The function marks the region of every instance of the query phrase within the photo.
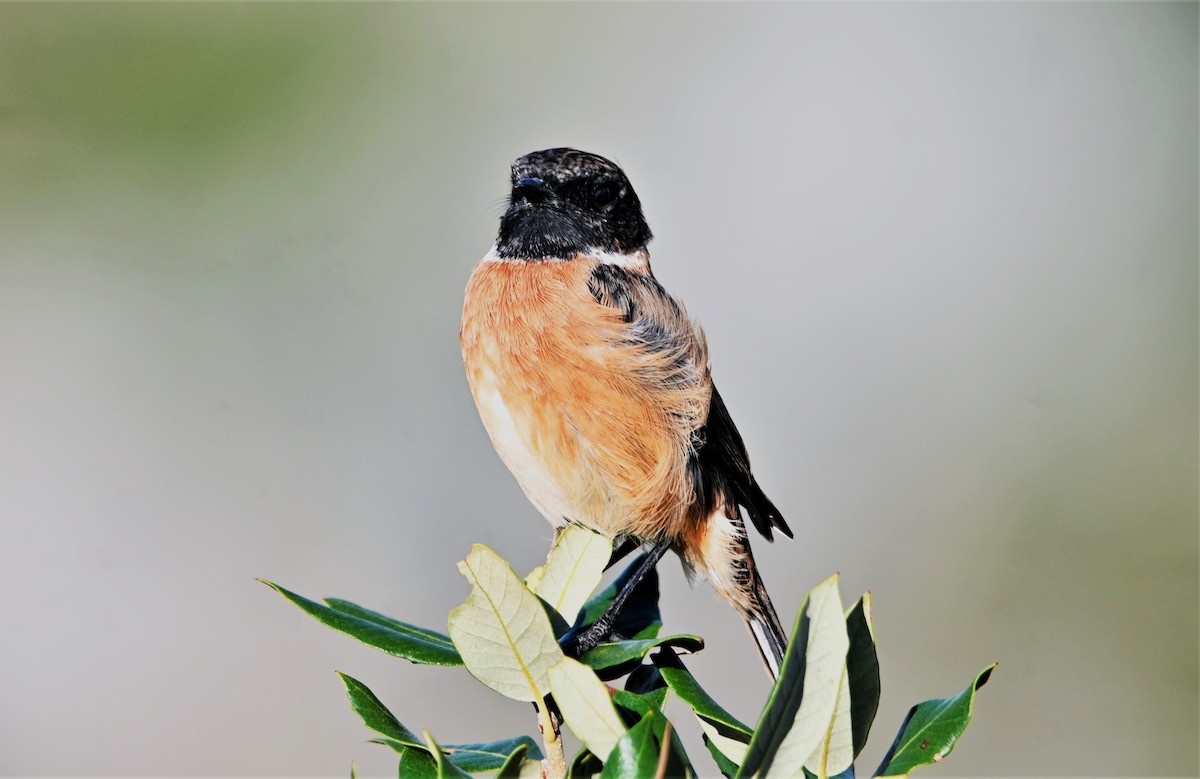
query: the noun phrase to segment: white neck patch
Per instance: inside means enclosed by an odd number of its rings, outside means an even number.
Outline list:
[[[645,272],[649,266],[649,254],[644,250],[627,253],[608,252],[597,249],[590,249],[567,258],[548,258],[543,261],[552,262],[563,262],[578,259],[588,259],[603,264]],[[494,244],[490,251],[482,258],[481,262],[529,262],[520,258],[503,257],[498,254],[497,248]]]

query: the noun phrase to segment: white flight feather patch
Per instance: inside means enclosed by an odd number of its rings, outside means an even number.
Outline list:
[[[731,580],[731,575],[736,569],[736,560],[739,555],[740,543],[744,538],[744,533],[726,514],[725,508],[722,504],[714,510],[705,524],[705,530],[698,550],[699,554],[686,560],[684,569],[690,583],[705,579],[719,592],[734,596],[736,601],[741,599],[735,582]]]
[[[736,592],[736,583],[727,580],[736,567],[734,562],[737,556],[742,535],[737,526],[726,514],[725,506],[721,505],[710,516],[704,542],[705,548],[704,559],[707,564],[706,575],[715,588],[724,591]]]

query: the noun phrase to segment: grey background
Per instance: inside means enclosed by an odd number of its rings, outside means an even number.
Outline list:
[[[956,753],[928,775],[1197,775],[1197,4],[943,4],[747,5],[0,5],[0,669],[0,773],[35,775],[345,775],[353,758],[364,775],[393,774],[394,762],[348,710],[335,667],[365,680],[411,728],[428,727],[443,742],[492,739],[535,727],[530,707],[487,694],[461,671],[410,667],[317,626],[253,579],[266,576],[311,596],[337,595],[434,628],[468,591],[454,564],[479,540],[528,571],[542,559],[551,535],[492,452],[461,376],[456,330],[465,278],[492,241],[511,159],[529,150],[566,143],[616,158],[631,175],[658,238],[651,247],[658,276],[707,327],[716,376],[765,486],[798,531],[798,541],[755,546],[778,607],[790,621],[804,591],[838,569],[846,601],[873,590],[885,693],[865,766],[873,767],[910,703],[956,692],[987,662],[1001,662]],[[719,701],[753,722],[768,686],[738,618],[668,562],[663,568],[666,628],[710,638],[691,666]]]

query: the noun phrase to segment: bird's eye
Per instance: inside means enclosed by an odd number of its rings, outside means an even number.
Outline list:
[[[592,196],[595,204],[600,207],[606,207],[614,202],[618,194],[617,188],[609,184],[602,184],[593,189]]]

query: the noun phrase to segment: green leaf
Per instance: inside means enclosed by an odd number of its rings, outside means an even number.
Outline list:
[[[350,775],[350,779],[357,779],[356,765],[353,761],[351,765]]]
[[[521,771],[521,766],[526,754],[528,747],[523,744],[515,749],[505,760],[496,773],[496,779],[519,779]]]
[[[542,759],[542,755],[535,741],[527,735],[486,743],[449,745],[444,745],[442,748],[452,762],[461,769],[470,773],[475,773],[499,770],[514,752],[519,748],[538,760]]]
[[[572,759],[567,772],[567,779],[584,779],[598,775],[602,770],[602,762],[589,750],[584,748]]]
[[[528,589],[507,563],[486,546],[475,544],[465,560],[459,563],[459,570],[473,585],[465,602],[450,612],[449,631],[470,673],[490,688],[508,697],[522,701],[541,701],[549,691],[547,670],[563,656],[541,603]]]
[[[664,686],[648,694],[640,694],[625,690],[613,690],[612,700],[625,722],[633,727],[649,718],[652,723],[654,737],[659,741],[659,747],[667,736],[666,727],[669,723],[661,711],[667,688]],[[670,751],[667,763],[667,776],[689,776],[695,775],[682,743],[672,727],[669,742]]]
[[[459,768],[451,761],[434,739],[429,730],[424,730],[423,735],[427,746],[434,758],[436,766],[438,779],[470,779],[470,775]]]
[[[402,755],[408,750],[417,748],[422,749],[427,748],[422,743],[419,747],[408,743],[394,739],[385,737],[378,738],[368,739],[368,743],[373,743],[389,747],[395,752]]]
[[[768,775],[793,776],[798,774],[826,737],[838,703],[839,687],[845,667],[848,639],[845,619],[837,589],[838,577],[836,573],[809,592],[799,612],[780,672],[755,729],[739,776]]]
[[[344,683],[352,707],[368,727],[400,745],[424,749],[424,743],[402,724],[398,720],[363,683],[346,674],[338,672],[338,676]]]
[[[530,577],[535,581],[530,589],[563,618],[564,630],[572,625],[594,589],[600,581],[612,552],[612,541],[606,537],[580,525],[568,525],[558,533],[548,558],[539,575]]]
[[[996,665],[992,664],[982,670],[968,687],[958,694],[947,698],[928,700],[913,707],[908,713],[897,737],[876,772],[875,776],[906,776],[913,768],[937,762],[949,754],[971,720],[975,692],[987,681]]]
[[[449,635],[400,621],[346,600],[335,598],[325,598],[324,602],[331,608],[337,611],[366,620],[397,631],[415,634],[450,650],[455,649]]]
[[[860,754],[866,742],[878,708],[881,690],[879,666],[875,642],[871,606],[871,596],[868,591],[853,607],[847,617],[847,628],[849,639],[849,649],[847,655],[847,673],[851,706],[851,716],[853,735],[853,750],[855,758]]]
[[[696,779],[696,774],[676,730],[672,726],[669,737],[670,746],[664,775],[668,777],[682,777],[686,779]]]
[[[718,704],[699,684],[671,649],[666,648],[656,653],[653,659],[663,678],[675,694],[692,708],[703,730],[710,752],[716,748],[728,762],[736,764],[744,759],[752,733],[748,727]]]
[[[495,779],[542,779],[541,761],[540,752],[538,752],[539,757],[535,760],[527,758],[528,747],[522,744],[510,754],[505,762],[496,773]]]
[[[622,736],[604,762],[601,779],[616,779],[654,776],[657,768],[659,748],[654,735],[656,720],[664,720],[661,714],[651,712]]]
[[[651,650],[661,646],[669,646],[690,653],[699,652],[704,646],[703,639],[695,635],[681,634],[667,637],[602,643],[580,657],[581,661],[596,671],[640,662]]]
[[[565,723],[581,742],[595,755],[607,755],[626,731],[614,707],[607,688],[590,668],[571,658],[564,657],[549,670],[550,687]]]
[[[614,690],[612,694],[612,700],[617,709],[619,715],[627,727],[633,727],[653,715],[654,719],[654,736],[660,740],[664,737],[667,720],[660,707],[653,704],[648,697],[633,693],[627,690]]]
[[[655,654],[653,661],[664,679],[673,692],[693,709],[697,715],[729,730],[743,734],[748,738],[752,733],[751,729],[718,704],[699,684],[691,674],[683,665],[676,654],[667,647]]]
[[[400,779],[437,779],[438,775],[437,765],[432,755],[427,750],[427,746],[420,748],[408,748],[400,754],[398,773]]]
[[[470,773],[475,773],[498,770],[504,766],[518,748],[525,754],[529,752],[534,759],[540,762],[542,755],[535,742],[528,735],[515,738],[482,744],[445,745],[441,747],[451,762],[461,769]],[[423,743],[414,744],[386,737],[369,740],[370,742],[387,746],[401,754],[412,748],[426,749],[427,745]]]
[[[265,584],[323,624],[387,653],[416,663],[449,666],[462,664],[463,660],[447,636],[403,623],[357,607],[359,614],[342,608],[354,605],[335,600],[343,607],[334,608],[312,601],[271,582],[259,579]],[[376,618],[367,618],[361,614],[371,614]]]
[[[728,779],[733,779],[737,774],[739,766],[722,752],[707,734],[702,735],[704,744],[708,749],[722,775]]]
[[[648,715],[654,713],[661,713],[660,706],[656,705],[649,697],[633,693],[627,690],[612,689],[611,699],[624,723],[630,727]]]
[[[663,709],[669,688],[658,669],[653,664],[643,664],[628,674],[625,685],[625,691],[632,693],[652,707],[660,711]]]

